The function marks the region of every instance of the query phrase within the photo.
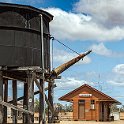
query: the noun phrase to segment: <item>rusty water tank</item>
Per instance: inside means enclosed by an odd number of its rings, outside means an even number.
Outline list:
[[[40,66],[41,64],[41,52],[42,52],[41,48],[42,44],[41,39],[42,36],[41,35],[43,34],[44,50],[44,54],[45,68],[49,68],[50,64],[50,47],[49,28],[49,23],[53,18],[53,16],[47,12],[36,8],[31,6],[21,5],[16,4],[0,3],[0,66],[16,67],[35,66]],[[43,19],[43,33],[41,31],[41,19],[40,15],[42,15]]]

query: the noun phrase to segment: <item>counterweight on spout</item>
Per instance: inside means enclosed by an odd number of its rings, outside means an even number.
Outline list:
[[[65,63],[61,65],[53,70],[52,71],[50,75],[50,78],[53,79],[54,79],[60,74],[64,71],[68,69],[68,68],[76,63],[81,59],[82,59],[91,52],[93,51],[91,50],[90,50],[82,54],[80,54],[80,55]]]

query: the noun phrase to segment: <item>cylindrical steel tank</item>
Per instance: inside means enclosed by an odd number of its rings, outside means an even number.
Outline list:
[[[44,50],[44,58],[45,68],[48,69],[50,65],[50,40],[48,35],[49,33],[49,23],[53,18],[53,16],[48,13],[44,11],[30,6],[13,4],[4,3],[0,3],[0,66],[16,67],[35,66],[40,66],[41,64],[41,51],[42,53],[41,47],[42,43],[41,41],[42,37],[41,35],[43,34]],[[43,19],[43,33],[41,31],[41,26],[42,26],[41,22],[41,18],[40,15],[42,15]]]

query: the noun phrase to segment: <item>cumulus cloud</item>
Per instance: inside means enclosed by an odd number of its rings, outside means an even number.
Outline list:
[[[18,81],[17,84],[17,86],[19,90],[23,90],[24,84],[24,82],[22,82]],[[12,90],[12,81],[10,79],[8,85],[9,83],[9,89]]]
[[[100,44],[95,44],[90,47],[90,50],[91,48],[93,52],[97,54],[109,57],[124,57],[124,53],[121,53],[113,51],[105,46],[103,43],[98,43]]]
[[[23,89],[24,85],[24,82],[22,82],[18,81],[17,86],[19,89]]]
[[[110,83],[114,85],[120,86],[124,86],[124,64],[119,64],[117,65],[112,69],[113,73],[111,79],[107,81]]]
[[[60,80],[56,80],[57,88],[58,89],[69,89],[67,88],[72,89],[74,89],[84,84],[87,84],[92,85],[95,83],[91,82],[87,82],[89,81],[75,79],[74,77],[70,77],[64,78],[64,77]]]
[[[61,63],[61,64],[66,62],[78,56],[79,55],[73,54],[75,53],[70,53],[63,50],[58,50],[57,48],[54,52],[54,54],[53,58],[54,62],[56,62]],[[83,64],[87,64],[91,62],[91,59],[87,56],[85,56],[82,62],[81,60],[76,64],[80,64],[78,65]]]
[[[120,86],[124,86],[124,78],[119,76],[120,77],[117,76],[116,78],[115,76],[113,80],[108,80],[108,84],[109,83],[113,85]]]
[[[54,19],[50,24],[51,28],[51,32],[53,35],[54,36],[60,39],[61,39],[65,40],[66,39],[74,41],[75,40],[88,40],[105,41],[113,41],[120,40],[124,39],[124,27],[120,27],[119,25],[113,26],[112,28],[108,28],[103,25],[102,24],[97,22],[99,20],[94,19],[94,17],[87,15],[79,13],[81,14],[78,14],[64,11],[58,8],[46,8],[48,9],[44,9],[47,11],[53,15],[54,15]]]
[[[113,73],[114,71],[115,73],[124,75],[124,64],[120,64],[116,65],[113,69]]]
[[[98,23],[102,24],[108,28],[112,28],[114,26],[123,26],[124,24],[124,12],[123,14],[124,9],[123,4],[124,6],[124,0],[79,0],[79,2],[78,2],[74,5],[74,9],[78,12],[90,13],[93,17],[96,22],[96,19]]]

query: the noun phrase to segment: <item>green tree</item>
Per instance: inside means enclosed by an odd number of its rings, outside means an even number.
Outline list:
[[[124,105],[122,105],[120,109],[120,112],[124,112]]]
[[[65,108],[65,112],[72,112],[73,111],[73,107],[72,104],[67,105],[66,103]]]
[[[116,104],[112,104],[111,109],[110,107],[111,112],[118,112],[119,110],[118,106]]]

